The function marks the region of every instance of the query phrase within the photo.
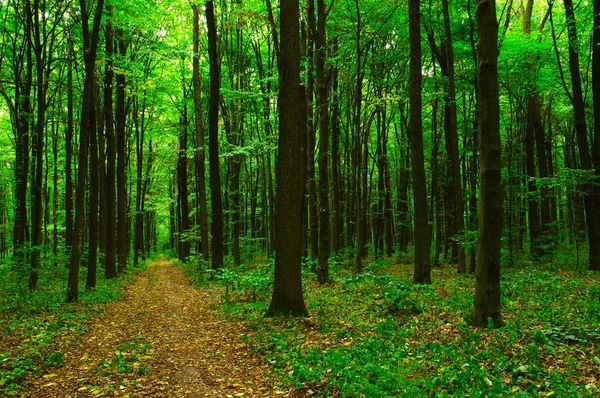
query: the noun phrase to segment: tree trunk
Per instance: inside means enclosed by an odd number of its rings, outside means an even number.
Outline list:
[[[106,279],[111,279],[117,276],[116,255],[116,176],[116,153],[114,123],[113,106],[113,82],[114,76],[112,59],[113,53],[113,31],[112,20],[113,6],[107,6],[107,17],[105,29],[107,63],[105,68],[104,91],[104,110],[106,153],[106,179],[104,182],[106,195],[104,212],[106,216],[106,224],[104,229],[105,235],[105,275]]]
[[[447,140],[446,145],[450,163],[450,174],[453,194],[452,205],[455,238],[458,238],[452,243],[457,254],[457,267],[458,273],[466,273],[466,266],[464,248],[462,245],[462,238],[464,231],[464,215],[463,192],[461,182],[459,158],[457,124],[456,89],[454,67],[454,57],[450,24],[450,17],[448,4],[448,0],[442,0],[443,8],[445,32],[446,55],[448,78],[448,85],[447,100],[445,108],[446,126],[447,131],[446,138]]]
[[[409,18],[410,61],[409,84],[410,110],[410,122],[409,131],[413,188],[414,210],[415,250],[414,283],[431,284],[430,269],[430,243],[428,219],[426,183],[424,164],[422,127],[422,97],[421,88],[422,76],[421,53],[420,10],[420,0],[409,0],[408,14]]]
[[[495,0],[477,0],[476,18],[478,31],[478,59],[479,105],[478,109],[480,132],[480,159],[479,240],[474,301],[471,321],[475,326],[486,327],[490,321],[494,327],[500,327],[503,323],[500,308],[500,250],[502,226],[502,211],[503,193],[501,177],[501,147],[499,119],[499,95],[497,66],[498,52],[498,28],[496,17]]]
[[[593,99],[594,127],[593,140],[594,144],[593,151],[593,157],[595,168],[595,173],[596,177],[600,177],[600,51],[598,51],[600,44],[600,0],[594,0],[593,39],[592,64],[592,89]],[[600,254],[596,254],[600,251],[600,248],[594,248],[595,253],[594,262],[590,261],[589,270],[600,271]],[[596,213],[600,219],[600,200],[597,195],[600,195],[600,187],[596,186],[595,191]],[[599,230],[597,239],[600,240],[600,230]],[[592,246],[590,243],[590,257],[591,255]],[[596,225],[598,230],[600,226]]]
[[[89,207],[88,211],[89,225],[89,238],[88,261],[86,284],[86,289],[92,289],[96,288],[97,270],[98,225],[98,199],[99,191],[98,187],[99,181],[98,166],[99,168],[98,156],[97,133],[96,125],[97,125],[96,111],[98,94],[97,89],[98,85],[94,82],[94,93],[91,94],[94,98],[94,105],[90,111],[90,120],[89,141],[90,145],[89,149],[90,153],[90,164],[89,171],[90,175],[89,190]]]
[[[117,252],[118,262],[118,274],[122,273],[127,269],[128,244],[129,235],[128,230],[127,207],[128,198],[127,191],[127,186],[126,167],[127,163],[126,154],[126,132],[125,91],[126,79],[124,73],[117,73],[116,78],[117,85],[116,92],[116,127],[117,161],[116,169],[117,189],[117,228],[118,248]],[[119,52],[121,59],[125,59],[127,46],[123,38],[123,32],[120,28],[116,33],[119,38],[118,42]]]
[[[197,201],[199,205],[199,214],[198,221],[200,228],[200,252],[205,260],[209,259],[208,220],[205,172],[205,161],[204,132],[202,120],[200,72],[199,37],[199,10],[197,5],[193,5],[194,20],[193,35],[193,44],[194,48],[193,67],[194,99],[195,124],[196,154],[195,160],[197,177],[197,185],[196,187],[198,196]]]
[[[304,106],[306,99],[300,81],[299,0],[281,0],[280,31],[279,77],[280,87],[278,97],[279,123],[279,134],[278,153],[276,165],[277,194],[276,215],[276,250],[273,294],[267,315],[291,314],[295,316],[309,315],[303,297],[301,273],[303,196],[306,179],[306,154],[302,149],[306,142],[306,110]]]
[[[323,284],[329,281],[328,261],[330,253],[330,231],[329,186],[329,114],[328,91],[328,77],[325,71],[326,47],[327,49],[326,34],[326,12],[324,0],[317,0],[318,24],[316,43],[317,50],[316,63],[317,97],[317,102],[319,122],[319,182],[318,186],[319,196],[319,223],[320,225],[317,274],[319,283]]]
[[[217,34],[215,20],[213,1],[207,1],[205,7],[208,31],[208,48],[210,64],[210,87],[209,110],[209,155],[212,220],[211,226],[212,242],[212,269],[218,269],[223,266],[223,222],[219,160],[218,129],[218,120],[220,92],[220,70],[217,49]]]
[[[100,27],[104,4],[104,0],[98,0],[95,11],[92,33],[89,32],[89,18],[85,0],[80,0],[80,8],[84,42],[85,76],[80,125],[80,147],[78,157],[78,175],[75,208],[75,219],[73,231],[73,245],[69,266],[67,302],[73,302],[78,300],[79,269],[82,251],[82,242],[84,238],[86,182],[87,172],[89,135],[92,127],[90,118],[94,113],[94,98],[93,94],[94,84],[94,73]]]
[[[315,156],[316,134],[316,125],[314,119],[314,113],[313,103],[315,88],[315,80],[314,76],[315,62],[314,50],[315,46],[315,35],[317,30],[315,18],[314,4],[314,0],[307,0],[307,7],[308,41],[306,54],[307,62],[307,89],[306,94],[307,108],[307,168],[308,198],[310,257],[312,261],[318,259],[319,239],[319,220],[320,214],[318,209],[317,194],[317,189],[314,156]]]
[[[574,13],[572,0],[564,0],[565,11],[567,23],[569,42],[569,68],[571,76],[572,96],[572,103],[574,115],[575,128],[580,157],[580,165],[583,170],[592,170],[592,160],[589,149],[587,134],[587,127],[585,117],[585,105],[583,97],[581,82],[578,49],[573,44],[578,42],[576,27],[576,22]],[[588,231],[589,249],[589,269],[594,270],[600,270],[600,232],[599,213],[594,196],[594,188],[592,184],[588,183],[583,183],[584,199],[584,204]]]
[[[179,260],[185,262],[190,253],[190,241],[188,235],[190,231],[189,209],[187,179],[187,131],[188,125],[187,110],[187,106],[184,104],[180,120],[179,143],[179,147],[177,167],[178,189],[178,198],[180,217],[180,222],[178,230],[180,243]],[[185,101],[187,96],[185,84],[183,82],[183,97]]]

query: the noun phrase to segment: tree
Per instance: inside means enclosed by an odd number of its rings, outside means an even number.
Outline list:
[[[329,164],[330,160],[329,147],[329,141],[330,137],[329,130],[328,76],[326,74],[325,65],[327,45],[326,38],[326,10],[324,0],[317,0],[317,12],[318,18],[317,27],[316,44],[317,50],[316,61],[317,100],[319,127],[319,181],[318,185],[319,199],[319,224],[320,230],[319,236],[318,259],[317,274],[319,283],[327,283],[329,280],[328,263],[330,252],[330,225],[329,194]]]
[[[107,58],[107,62],[105,67],[104,90],[104,110],[106,153],[106,180],[103,182],[105,185],[106,198],[104,202],[105,207],[104,211],[106,215],[105,236],[105,278],[110,279],[116,277],[117,273],[116,258],[116,160],[116,151],[114,125],[113,104],[113,86],[114,76],[112,59],[114,42],[113,38],[112,15],[114,6],[107,6],[107,19],[105,29],[106,46],[105,51]]]
[[[220,92],[220,72],[219,61],[217,51],[217,35],[213,1],[206,1],[205,9],[208,31],[208,49],[210,64],[210,87],[209,110],[209,153],[211,200],[212,216],[211,230],[212,238],[212,269],[220,269],[223,265],[223,224],[219,156],[218,127]]]
[[[410,108],[410,121],[409,130],[413,188],[414,210],[415,248],[414,283],[431,284],[430,269],[430,244],[428,218],[426,183],[424,165],[422,125],[422,97],[421,88],[422,76],[421,53],[420,12],[420,0],[409,0],[409,30],[410,52],[410,79],[409,86]]]
[[[475,326],[487,327],[490,318],[494,327],[500,327],[503,323],[500,307],[500,245],[501,241],[503,192],[501,178],[501,167],[500,113],[498,79],[498,27],[496,17],[495,0],[477,0],[476,16],[478,37],[478,64],[477,71],[479,86],[479,101],[478,114],[479,118],[480,168],[479,226],[478,231],[479,238],[474,301],[471,321]]]
[[[97,0],[94,16],[92,32],[89,28],[89,15],[85,0],[80,0],[82,26],[84,41],[85,79],[82,101],[80,128],[80,146],[78,158],[79,163],[75,207],[75,220],[73,230],[73,247],[69,264],[69,269],[67,301],[72,302],[78,300],[79,267],[82,253],[82,245],[85,223],[85,205],[89,139],[90,130],[95,134],[95,125],[91,125],[91,118],[95,118],[94,97],[94,80],[95,64],[99,39],[100,23],[103,14],[104,0]]]
[[[306,166],[306,153],[303,149],[306,142],[306,115],[304,90],[300,83],[299,0],[282,0],[280,4],[280,50],[278,59],[279,77],[278,109],[279,113],[279,132],[278,153],[276,165],[276,178],[277,182],[275,228],[276,228],[274,284],[272,298],[266,315],[271,316],[288,313],[297,316],[309,315],[303,297],[301,272],[302,236],[302,221]]]
[[[200,250],[205,260],[208,260],[209,256],[208,223],[208,219],[206,201],[205,162],[204,135],[202,120],[200,73],[199,33],[199,20],[200,18],[198,6],[192,4],[194,18],[193,33],[193,49],[194,53],[193,62],[194,104],[196,151],[195,160],[196,164],[198,204],[199,209],[198,213],[198,222],[201,234],[200,239]]]
[[[126,82],[126,78],[123,68],[116,75],[116,81],[117,85],[116,90],[115,118],[116,126],[116,146],[117,158],[116,169],[117,191],[117,250],[118,274],[123,273],[127,267],[127,260],[129,249],[129,224],[127,218],[127,207],[128,199],[126,166],[127,168],[126,145],[126,121],[127,117],[126,110],[126,94],[125,90]],[[116,32],[119,53],[121,61],[125,60],[128,45],[125,40],[123,29],[118,29]]]

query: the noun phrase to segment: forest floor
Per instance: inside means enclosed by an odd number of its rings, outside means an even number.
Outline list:
[[[162,257],[149,265],[147,270],[139,274],[119,301],[108,305],[102,314],[90,320],[87,331],[81,337],[80,341],[69,348],[63,348],[64,364],[41,376],[31,376],[22,395],[29,397],[94,397],[105,396],[216,397],[267,396],[288,395],[285,391],[277,392],[273,382],[265,378],[269,366],[252,356],[248,347],[239,339],[248,331],[242,321],[224,318],[215,311],[214,306],[218,298],[208,290],[196,289],[185,276],[183,271]]]

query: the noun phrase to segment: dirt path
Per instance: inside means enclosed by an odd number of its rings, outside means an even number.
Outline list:
[[[142,396],[165,397],[271,397],[279,395],[271,382],[267,380],[268,366],[252,356],[249,349],[240,338],[247,331],[242,323],[231,320],[222,320],[211,307],[219,298],[207,291],[195,289],[179,269],[165,259],[160,259],[149,266],[148,270],[139,276],[119,302],[109,305],[101,316],[93,321],[79,344],[63,349],[65,362],[62,367],[33,381],[24,396],[31,397],[97,397],[104,396],[135,397]]]

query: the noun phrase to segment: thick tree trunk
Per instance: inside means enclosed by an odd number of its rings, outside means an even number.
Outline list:
[[[479,104],[478,110],[480,131],[480,159],[479,240],[474,301],[471,321],[475,326],[486,327],[491,320],[495,328],[503,324],[500,308],[500,250],[502,226],[502,211],[503,193],[501,178],[501,148],[499,119],[499,96],[497,62],[498,28],[496,17],[495,0],[478,0],[476,14],[478,34],[478,60]]]
[[[409,92],[410,100],[410,123],[409,128],[414,207],[415,253],[414,276],[414,283],[431,283],[430,270],[430,241],[428,220],[426,182],[424,164],[422,125],[422,99],[421,88],[422,76],[421,53],[420,10],[420,0],[409,0],[409,30],[410,52]]]
[[[280,87],[278,97],[279,123],[279,138],[276,168],[277,191],[276,220],[276,250],[273,294],[267,315],[291,314],[295,316],[309,315],[303,297],[301,273],[303,196],[306,179],[306,153],[302,149],[306,142],[306,123],[305,94],[300,82],[299,0],[282,0],[280,17],[281,25],[280,34],[279,75]]]

